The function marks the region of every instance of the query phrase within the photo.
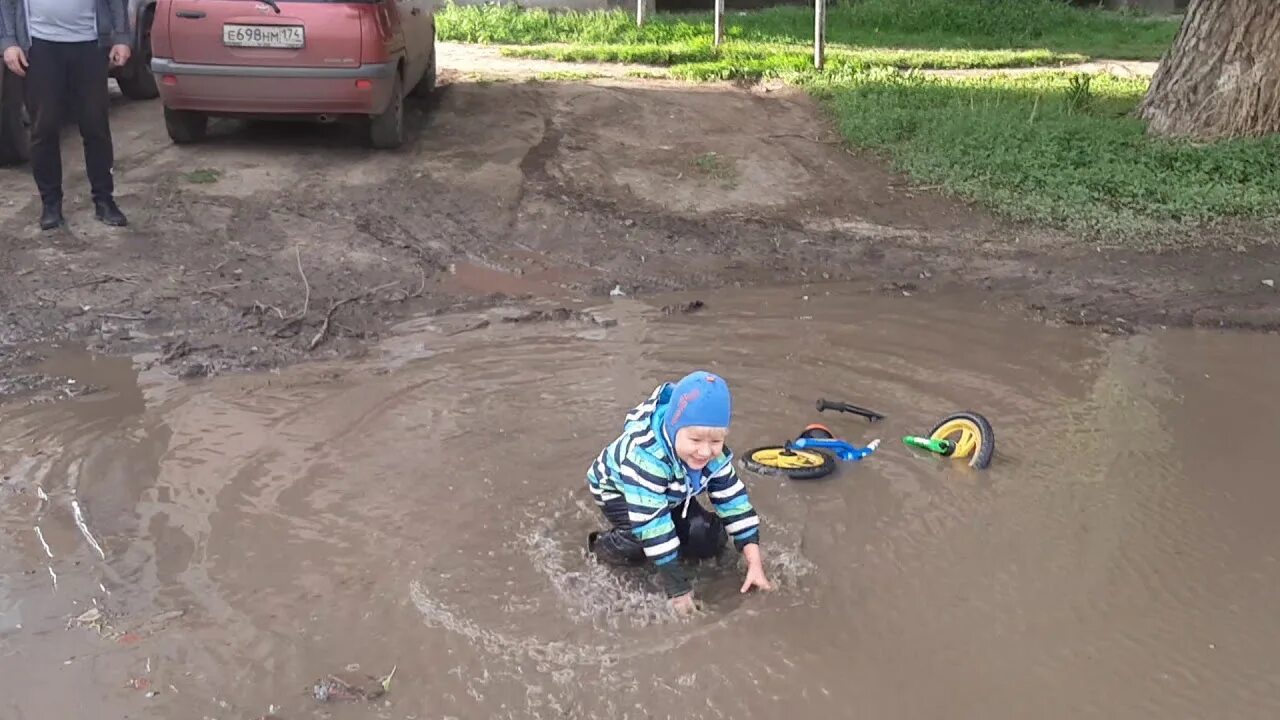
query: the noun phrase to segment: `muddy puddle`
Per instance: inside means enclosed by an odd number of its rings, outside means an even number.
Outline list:
[[[625,297],[536,321],[506,322],[512,312],[413,320],[360,361],[176,384],[145,362],[57,353],[45,371],[102,389],[62,402],[0,408],[0,716],[14,720],[81,717],[202,718],[681,718],[871,717],[876,718],[1261,718],[1279,713],[1280,531],[1272,438],[1280,422],[1280,337],[1177,330],[1121,337],[1025,322],[967,297],[890,299],[812,287],[710,295],[696,313],[662,311],[690,295],[640,302]],[[697,581],[708,612],[687,622],[670,618],[646,574],[608,571],[584,560],[584,537],[598,522],[583,485],[585,466],[654,384],[697,365],[719,370],[736,390],[735,449],[779,442],[817,419],[859,444],[881,437],[881,450],[821,481],[793,482],[743,473],[764,519],[765,553],[775,592],[741,597],[738,567],[702,568]],[[979,410],[996,425],[999,456],[986,472],[906,451],[899,439],[961,408]],[[319,703],[313,686],[335,672],[382,679],[393,672],[388,692],[372,701]],[[851,401],[886,413],[883,423],[815,413],[818,397]]]

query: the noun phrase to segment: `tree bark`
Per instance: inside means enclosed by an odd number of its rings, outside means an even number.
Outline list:
[[[1148,124],[1148,132],[1158,135],[1212,139],[1243,136],[1258,136],[1280,132],[1280,0],[1192,0],[1171,49],[1165,55],[1137,112]]]

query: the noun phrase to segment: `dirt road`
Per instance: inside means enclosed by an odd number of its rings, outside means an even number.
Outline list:
[[[810,99],[795,91],[618,79],[571,83],[461,81],[463,65],[443,56],[442,88],[431,104],[412,110],[413,141],[397,153],[369,152],[347,128],[280,125],[219,127],[203,146],[177,148],[165,136],[158,103],[118,103],[113,112],[119,197],[133,224],[125,230],[108,229],[93,222],[73,130],[64,144],[70,229],[43,235],[34,227],[39,208],[26,168],[0,170],[0,352],[7,379],[0,395],[47,381],[22,371],[32,344],[57,339],[107,352],[155,352],[153,361],[186,378],[234,369],[275,367],[304,358],[355,353],[395,319],[534,296],[566,305],[619,288],[626,293],[801,281],[847,281],[866,291],[914,295],[976,284],[996,303],[1021,307],[1054,320],[1128,328],[1147,323],[1277,327],[1280,321],[1272,280],[1279,253],[1274,245],[1240,244],[1220,250],[1157,256],[1089,247],[1053,233],[1010,225],[931,191],[914,189],[875,160],[845,152]]]

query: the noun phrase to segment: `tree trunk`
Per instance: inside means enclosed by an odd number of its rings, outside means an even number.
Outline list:
[[[1193,0],[1171,48],[1165,55],[1138,110],[1152,134],[1210,139],[1240,136],[1257,136],[1280,132],[1280,0]]]

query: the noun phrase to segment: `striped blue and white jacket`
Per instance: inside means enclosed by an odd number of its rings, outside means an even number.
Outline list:
[[[691,476],[674,451],[674,438],[667,438],[663,427],[674,385],[666,383],[656,388],[646,401],[637,406],[627,415],[622,434],[601,452],[587,473],[587,482],[596,503],[601,506],[613,499],[622,498],[626,500],[632,532],[644,547],[646,557],[662,570],[675,570],[680,546],[671,512],[681,512],[693,496],[707,490],[715,511],[738,550],[759,540],[759,519],[734,468],[732,452],[727,447],[704,468],[700,478]]]

